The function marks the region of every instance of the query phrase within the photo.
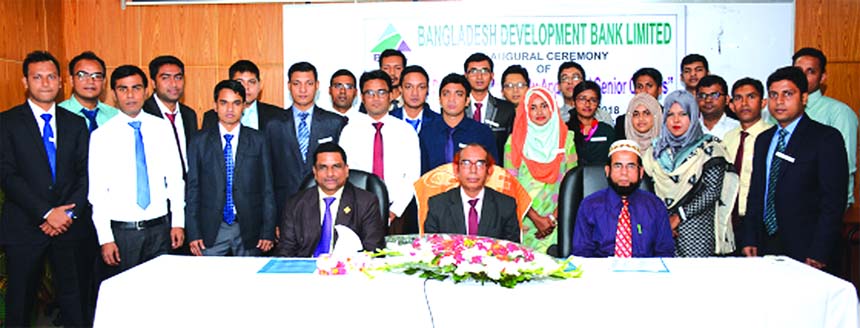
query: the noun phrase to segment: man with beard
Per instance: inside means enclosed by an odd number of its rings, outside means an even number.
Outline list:
[[[672,257],[674,253],[674,245],[666,208],[657,196],[652,193],[638,189],[644,173],[638,143],[628,140],[618,140],[611,145],[609,153],[609,163],[605,167],[609,187],[593,193],[582,201],[578,211],[573,238],[573,255],[585,257]]]

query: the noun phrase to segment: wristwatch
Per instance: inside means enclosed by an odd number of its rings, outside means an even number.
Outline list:
[[[549,214],[548,217],[552,223],[553,226],[557,226],[557,221],[556,217],[552,214]]]

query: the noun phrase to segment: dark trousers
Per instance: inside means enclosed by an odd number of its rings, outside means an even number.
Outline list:
[[[106,268],[103,280],[127,270],[161,255],[167,254],[170,249],[171,242],[170,237],[170,225],[166,220],[164,223],[141,230],[137,230],[112,228],[115,241],[119,250],[120,260],[119,266]]]

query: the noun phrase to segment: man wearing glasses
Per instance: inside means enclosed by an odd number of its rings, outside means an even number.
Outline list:
[[[727,84],[724,79],[716,75],[708,75],[700,80],[696,88],[696,96],[701,114],[700,125],[704,133],[712,135],[723,140],[727,132],[740,127],[740,123],[735,119],[728,117],[726,113],[729,97],[727,90]]]
[[[508,240],[514,242],[520,242],[520,232],[519,225],[516,215],[516,203],[514,199],[485,186],[486,179],[490,175],[494,162],[492,158],[484,147],[479,144],[469,144],[454,155],[453,168],[460,186],[438,195],[431,197],[428,202],[429,210],[424,229],[425,233],[451,233],[481,236]]]
[[[492,96],[489,92],[489,88],[494,81],[493,66],[492,59],[483,53],[474,53],[467,58],[464,64],[465,75],[471,87],[470,104],[466,110],[466,116],[489,127],[492,131],[496,141],[498,154],[503,154],[506,141],[511,132],[515,115],[515,109],[512,103]]]
[[[351,120],[356,116],[365,116],[359,110],[354,108],[354,103],[357,93],[356,77],[348,70],[344,69],[339,69],[331,76],[329,91],[334,112]]]
[[[104,90],[106,69],[104,61],[91,51],[86,51],[73,58],[69,64],[70,79],[73,89],[71,97],[58,105],[67,109],[73,113],[85,118],[90,132],[96,129],[118,113],[117,109],[101,102],[100,99]]]
[[[241,125],[260,131],[264,129],[268,122],[277,117],[283,114],[284,110],[280,107],[259,101],[259,97],[263,87],[258,66],[249,60],[239,60],[229,67],[228,74],[229,79],[241,83],[246,91],[246,97],[242,116],[240,122]],[[215,108],[204,114],[202,130],[206,130],[217,127],[219,120]]]

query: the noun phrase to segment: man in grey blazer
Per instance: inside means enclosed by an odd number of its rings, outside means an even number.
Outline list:
[[[425,223],[425,233],[453,233],[484,236],[516,242],[520,242],[520,232],[519,225],[516,215],[516,201],[510,197],[484,186],[495,161],[488,154],[487,150],[479,144],[469,144],[454,155],[453,168],[461,186],[432,197],[428,201],[429,212]]]

